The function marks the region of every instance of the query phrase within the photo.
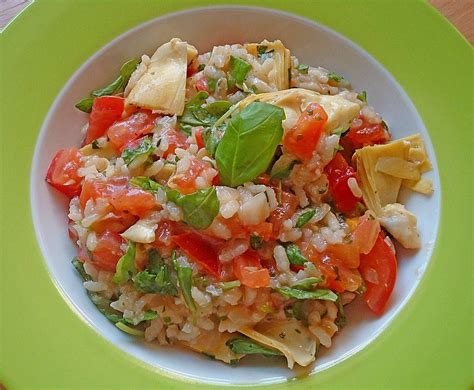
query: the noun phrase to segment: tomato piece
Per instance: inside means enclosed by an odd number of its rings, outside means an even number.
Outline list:
[[[113,124],[108,128],[107,133],[110,141],[119,151],[123,151],[130,143],[149,133],[154,129],[157,116],[157,114],[153,114],[150,110],[141,110],[134,113],[128,117]]]
[[[355,171],[347,162],[344,158],[341,153],[338,152],[330,163],[326,166],[324,170],[328,178],[329,184],[329,190],[335,202],[335,204],[338,210],[344,213],[351,213],[360,199],[353,194],[348,184],[348,180],[351,178],[357,179]]]
[[[354,240],[357,244],[359,248],[360,253],[365,254],[369,253],[373,247],[381,230],[379,221],[369,214],[367,213],[359,219],[359,223],[353,233]]]
[[[171,249],[176,246],[172,240],[172,236],[182,233],[183,231],[177,223],[172,221],[164,221],[159,223],[157,230],[155,232],[155,241],[151,245],[158,249]]]
[[[86,136],[83,145],[89,144],[96,139],[104,135],[109,127],[110,126],[121,118],[124,108],[124,98],[116,96],[104,96],[95,98],[89,118],[89,123]]]
[[[209,92],[209,87],[207,79],[204,76],[196,81],[195,86],[198,91],[202,91]]]
[[[107,271],[114,272],[118,261],[123,255],[124,253],[121,246],[124,241],[122,237],[117,233],[109,231],[104,231],[103,233],[97,236],[97,243],[92,253],[92,263],[98,267],[102,269]]]
[[[359,246],[357,241],[353,240],[351,242],[343,244],[328,245],[326,251],[330,256],[339,260],[348,268],[358,268],[360,263]]]
[[[288,151],[303,161],[308,161],[312,158],[313,153],[317,146],[322,133],[322,129],[328,119],[327,114],[322,106],[317,103],[310,103],[299,117],[295,126],[287,131],[286,132],[283,139],[283,144]]]
[[[364,294],[364,298],[371,310],[380,316],[393,290],[397,275],[397,263],[396,258],[389,245],[385,241],[384,233],[380,232],[372,249],[368,254],[362,254],[359,269],[366,285],[367,290]]]
[[[127,187],[128,181],[128,177],[113,177],[109,178],[98,179],[88,180],[85,181],[80,194],[80,205],[83,210],[86,204],[89,199],[95,200],[99,198],[110,198],[113,194],[122,190]]]
[[[285,220],[290,218],[295,212],[298,206],[298,201],[295,195],[291,193],[286,191],[282,191],[281,196],[281,204],[271,213],[270,217],[270,221],[273,225],[273,238],[279,237],[278,236],[282,225]]]
[[[172,241],[176,244],[188,255],[190,259],[195,261],[204,271],[218,279],[221,277],[221,264],[218,258],[218,248],[210,238],[205,239],[205,236],[195,232],[189,231],[181,234],[172,236]]]
[[[196,143],[199,149],[206,147],[202,136],[203,128],[201,127],[198,128],[197,128],[194,135],[195,135],[195,137]]]
[[[381,144],[385,143],[390,140],[390,135],[383,123],[376,124],[372,124],[361,114],[356,122],[355,120],[355,125],[353,124],[349,130],[346,136],[348,140],[350,140],[356,150],[357,149],[369,145]]]
[[[253,251],[249,250],[233,260],[233,271],[238,280],[244,285],[251,288],[260,288],[269,286],[270,278],[269,270],[262,267],[258,254]]]
[[[180,173],[176,175],[170,180],[174,188],[178,189],[182,194],[189,194],[195,192],[197,189],[195,182],[196,177],[198,177],[204,170],[210,168],[209,164],[203,161],[196,158],[190,158],[190,164],[188,169],[184,172]]]
[[[269,174],[267,173],[261,173],[256,179],[256,183],[258,184],[269,185],[271,180],[271,178]]]
[[[246,230],[251,234],[257,235],[257,236],[261,237],[264,241],[268,241],[272,237],[273,231],[273,224],[269,222],[263,222],[257,225],[252,225],[246,226]]]
[[[149,192],[143,190],[139,188],[128,187],[128,188],[123,189],[112,195],[110,201],[114,208],[119,211],[125,211],[137,216],[141,216],[148,211],[152,210],[156,205],[155,199],[153,195]]]
[[[78,195],[81,191],[81,183],[82,179],[78,174],[78,170],[82,165],[81,159],[82,155],[77,148],[73,147],[68,149],[62,149],[58,151],[52,160],[48,169],[46,177],[46,181],[55,188],[66,195],[71,198]]]
[[[187,147],[187,136],[183,133],[174,129],[170,129],[162,132],[162,136],[166,136],[167,144],[168,142],[168,147],[163,156],[165,159],[169,154],[173,154],[177,148],[181,148],[186,149]]]
[[[190,62],[192,63],[188,65],[187,70],[187,78],[191,77],[195,74],[196,74],[198,70],[198,66],[197,62],[193,61],[194,62]]]
[[[107,230],[118,233],[122,233],[126,230],[131,226],[137,222],[138,217],[127,212],[121,211],[114,211],[109,213],[99,220],[93,223],[91,226],[94,231],[98,233],[102,233]]]

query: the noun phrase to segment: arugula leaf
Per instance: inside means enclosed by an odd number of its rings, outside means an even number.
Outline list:
[[[343,77],[333,72],[329,72],[331,73],[328,73],[328,79],[335,82],[340,82],[343,78]]]
[[[134,148],[127,148],[123,151],[121,156],[126,164],[129,165],[139,156],[149,156],[154,150],[151,139],[148,137],[142,140],[138,147]]]
[[[220,283],[220,287],[225,291],[234,288],[239,287],[241,284],[242,283],[238,280],[233,280],[235,281],[222,282]]]
[[[131,59],[122,65],[119,76],[110,84],[102,88],[95,90],[91,92],[90,97],[83,99],[74,106],[82,111],[86,112],[90,112],[93,104],[94,98],[107,95],[114,95],[119,93],[123,91],[127,84],[132,74],[135,70],[137,66],[141,61],[137,59]]]
[[[299,216],[296,223],[296,228],[300,228],[302,227],[312,219],[316,213],[316,210],[314,209],[310,209]]]
[[[113,283],[119,284],[124,282],[130,279],[132,275],[136,272],[135,265],[135,256],[136,250],[135,243],[129,240],[127,250],[125,254],[120,258],[116,266],[116,271],[112,279]]]
[[[230,68],[228,82],[228,88],[230,89],[236,86],[242,89],[242,85],[248,73],[252,68],[250,64],[243,60],[237,57],[231,56],[230,63]]]
[[[186,195],[181,195],[177,190],[167,190],[167,198],[181,208],[183,212],[183,220],[189,225],[196,229],[205,229],[211,225],[214,219],[218,215],[220,205],[215,187],[210,187],[210,188],[199,190],[193,193]]]
[[[299,64],[297,68],[300,73],[307,74],[309,69],[309,65],[302,63],[300,64]]]
[[[251,234],[250,237],[250,246],[254,249],[258,249],[262,247],[263,240],[260,236],[253,234]]]
[[[230,339],[226,342],[226,346],[233,352],[236,354],[261,354],[267,356],[279,356],[284,355],[279,350],[269,348],[258,343],[247,337],[235,337],[237,338]]]
[[[195,313],[197,311],[197,307],[193,297],[191,293],[192,283],[192,268],[188,267],[181,266],[178,262],[176,258],[176,254],[174,251],[172,257],[172,262],[177,274],[178,283],[182,293],[185,302],[187,307],[189,308],[191,312]]]
[[[293,168],[300,161],[294,159],[287,155],[283,154],[274,164],[270,172],[271,179],[277,179],[282,180],[287,178]]]
[[[323,280],[322,278],[314,277],[307,277],[309,278],[302,279],[292,284],[292,288],[307,290],[313,288],[315,284],[321,283]]]
[[[283,135],[282,121],[285,117],[283,109],[266,103],[255,102],[250,104],[230,119],[223,137],[217,148],[216,155],[216,160],[222,185],[235,187],[253,179],[266,170],[272,159],[276,149]]]
[[[135,176],[128,181],[132,185],[154,193],[156,193],[162,186],[153,180],[148,177],[144,176]]]
[[[274,290],[278,292],[282,295],[287,298],[292,298],[304,300],[307,299],[314,299],[327,300],[335,302],[338,298],[335,293],[328,289],[318,289],[310,291],[304,290],[288,287],[281,287],[279,288],[274,288]]]
[[[290,264],[303,266],[308,260],[302,255],[299,247],[295,244],[288,244],[285,249],[288,259],[290,263]]]
[[[367,95],[366,91],[361,91],[361,92],[357,94],[357,98],[362,101],[365,102],[367,102]]]

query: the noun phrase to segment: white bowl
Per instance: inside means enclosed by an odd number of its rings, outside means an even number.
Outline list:
[[[88,298],[77,274],[70,262],[76,251],[68,237],[66,224],[67,200],[43,181],[49,163],[57,149],[79,144],[81,140],[80,129],[87,120],[87,116],[74,108],[74,104],[92,90],[105,84],[113,78],[119,66],[126,60],[146,53],[151,55],[158,46],[175,36],[194,44],[201,53],[219,44],[279,39],[303,62],[324,67],[343,75],[352,82],[355,89],[367,91],[369,101],[387,121],[395,139],[417,132],[423,135],[434,170],[426,175],[433,179],[435,191],[431,198],[413,194],[406,198],[407,208],[417,214],[422,240],[422,250],[416,251],[398,250],[399,270],[397,283],[385,313],[379,317],[374,316],[361,300],[350,305],[347,310],[348,325],[334,338],[332,348],[321,352],[311,372],[315,373],[328,368],[354,354],[366,346],[382,332],[411,297],[423,274],[430,257],[437,232],[440,206],[440,186],[435,156],[426,128],[409,98],[390,74],[366,52],[344,37],[321,25],[294,15],[267,9],[246,7],[210,7],[190,10],[167,15],[143,24],[118,37],[93,55],[72,77],[56,99],[42,127],[35,150],[31,179],[31,199],[36,235],[51,275],[59,290],[75,312],[100,334],[118,347],[118,353],[128,353],[166,374],[176,374],[185,379],[210,383],[245,384],[280,382],[292,377],[296,374],[288,369],[282,359],[246,358],[236,367],[231,367],[193,352],[147,344],[138,339],[121,332],[98,311]]]

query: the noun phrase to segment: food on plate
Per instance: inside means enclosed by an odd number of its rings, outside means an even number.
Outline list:
[[[361,295],[374,315],[383,315],[396,282],[397,264],[394,241],[406,248],[417,249],[422,245],[415,215],[404,206],[399,195],[402,187],[428,196],[433,190],[431,180],[422,176],[432,168],[420,134],[392,141],[388,126],[368,102],[366,92],[353,90],[348,80],[336,73],[298,61],[280,41],[217,46],[202,55],[189,43],[176,38],[158,47],[154,54],[124,63],[114,81],[94,91],[75,106],[86,113],[83,144],[60,149],[53,158],[46,175],[47,182],[70,199],[68,232],[78,251],[73,263],[93,304],[120,330],[154,343],[181,345],[232,365],[251,353],[285,359],[289,367],[311,365],[321,347],[330,348],[334,336],[352,318],[346,318],[343,307]]]

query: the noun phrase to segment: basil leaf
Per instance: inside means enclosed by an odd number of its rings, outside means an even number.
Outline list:
[[[262,247],[263,240],[260,236],[253,234],[251,234],[250,237],[250,246],[254,249],[258,249]]]
[[[322,282],[323,280],[322,278],[314,277],[307,277],[309,278],[302,279],[292,284],[292,288],[307,290],[312,288],[317,284]]]
[[[309,69],[309,65],[301,63],[301,64],[298,65],[297,69],[300,73],[307,74]]]
[[[135,70],[137,66],[141,61],[137,59],[131,59],[122,65],[119,76],[110,84],[100,89],[95,90],[90,93],[91,97],[83,99],[74,106],[82,111],[87,112],[91,112],[92,107],[94,98],[97,97],[109,95],[114,95],[123,91],[129,80],[132,74]]]
[[[267,356],[279,356],[284,355],[280,351],[266,347],[257,343],[251,339],[246,337],[239,337],[230,339],[225,343],[229,349],[236,354],[261,354]]]
[[[234,288],[238,287],[242,284],[241,283],[239,280],[235,280],[235,281],[222,282],[220,283],[220,287],[225,291]]]
[[[230,67],[228,83],[229,90],[235,86],[236,86],[242,89],[242,85],[248,73],[252,68],[250,64],[243,60],[237,57],[231,56],[230,63]]]
[[[219,118],[227,112],[232,105],[230,102],[223,100],[221,101],[216,101],[209,104],[205,107],[206,111],[211,114],[211,115],[217,119]]]
[[[176,255],[174,251],[172,261],[177,274],[178,283],[182,293],[185,302],[187,307],[189,308],[191,312],[196,313],[197,307],[191,293],[192,283],[192,268],[188,267],[184,267],[180,265],[176,259]]]
[[[357,94],[357,98],[362,101],[365,102],[367,102],[367,95],[366,91],[361,91],[361,92]]]
[[[205,144],[205,147],[209,155],[214,158],[218,146],[224,134],[224,130],[225,126],[220,126],[218,127],[212,127],[208,129],[202,133],[203,140]]]
[[[328,289],[318,289],[310,291],[303,290],[289,287],[282,287],[273,289],[278,292],[282,295],[287,298],[292,298],[304,300],[307,299],[314,299],[327,300],[335,302],[338,298],[335,293]]]
[[[301,214],[298,218],[295,225],[297,229],[302,227],[312,219],[316,213],[316,211],[315,209],[311,209]]]
[[[127,148],[123,151],[121,156],[126,164],[129,165],[139,156],[148,156],[152,153],[154,149],[150,138],[147,137],[142,140],[138,147],[134,148]]]
[[[343,78],[343,77],[333,72],[329,72],[331,73],[328,73],[328,79],[335,82],[340,82]]]
[[[204,69],[206,65],[207,64],[199,64],[198,68],[198,72],[203,71],[201,70],[205,70]]]
[[[144,176],[135,176],[129,180],[129,183],[134,186],[138,187],[150,192],[156,193],[162,186],[153,180],[148,177]]]
[[[215,186],[207,189],[203,189],[187,195],[182,195],[175,190],[167,190],[167,198],[178,206],[182,208],[184,222],[196,229],[205,229],[210,226],[217,215],[219,211],[220,204],[217,195]]]
[[[290,264],[303,266],[308,260],[302,255],[300,250],[298,246],[295,244],[288,244],[285,249],[288,259],[290,263]]]
[[[217,80],[215,79],[209,78],[208,80],[207,78],[208,88],[211,93],[214,93],[216,89]]]
[[[257,52],[258,56],[260,56],[265,53],[268,47],[264,45],[257,45]]]
[[[299,161],[291,158],[290,156],[283,154],[274,164],[271,170],[270,175],[272,179],[277,179],[282,180],[287,178],[293,168]]]
[[[171,270],[155,249],[148,250],[148,264],[145,270],[137,273],[132,279],[135,287],[138,291],[148,293],[157,293],[163,295],[168,295],[177,296],[177,290],[175,284],[172,279]]]
[[[129,240],[127,250],[125,254],[120,258],[116,266],[116,271],[112,279],[113,283],[119,284],[124,282],[130,279],[132,275],[136,273],[135,264],[135,254],[136,252],[135,243]]]
[[[266,170],[274,155],[277,147],[283,136],[282,121],[285,117],[283,109],[266,103],[255,102],[250,104],[230,119],[223,137],[217,148],[216,155],[216,160],[222,185],[235,187],[253,179]]]
[[[206,91],[200,91],[187,102],[184,109],[182,116],[178,118],[179,124],[187,124],[191,126],[198,126],[202,125],[202,122],[194,116],[194,113],[202,109],[201,105],[202,106],[205,102],[209,95]]]
[[[284,309],[285,313],[287,317],[293,317],[298,320],[302,320],[304,324],[306,321],[305,314],[303,309],[304,301],[296,301],[290,306]]]

